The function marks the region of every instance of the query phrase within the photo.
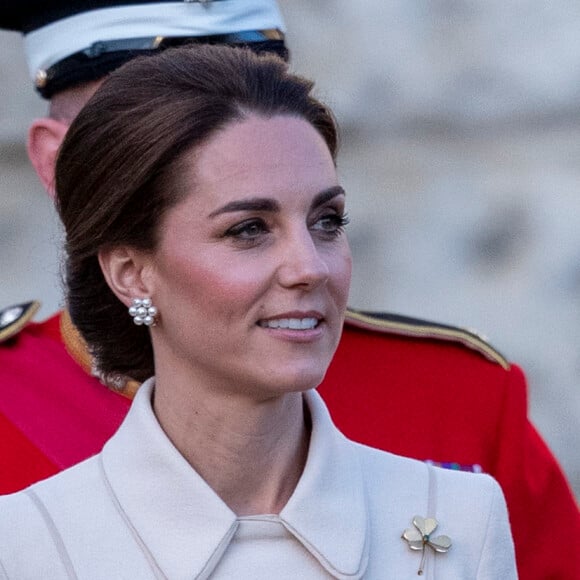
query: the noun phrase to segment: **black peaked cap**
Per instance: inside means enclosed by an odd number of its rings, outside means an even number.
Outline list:
[[[240,32],[210,33],[206,36],[158,36],[157,32],[150,38],[122,38],[104,41],[98,39],[74,53],[54,61],[46,67],[30,67],[36,90],[47,100],[57,93],[79,84],[99,79],[137,55],[150,53],[169,47],[193,42],[226,44],[250,47],[257,52],[272,52],[288,61],[289,55],[281,29],[269,29],[262,30],[248,30]],[[8,10],[0,11],[0,29],[19,31],[25,36],[36,32],[44,27],[74,16],[105,9],[136,7],[135,12],[146,4],[179,3],[179,0],[19,0]],[[237,9],[241,14],[247,11],[250,15],[252,8],[252,0],[238,0]],[[180,0],[184,2],[201,3],[204,0]],[[275,10],[276,0],[271,0],[272,11]],[[69,34],[77,34],[73,27]],[[223,0],[212,0],[217,4]],[[47,55],[51,56],[48,48]]]
[[[54,0],[50,1],[36,0],[21,0],[13,3],[8,9],[0,10],[0,29],[19,31],[26,34],[51,23],[81,13],[87,12],[91,10],[139,4],[156,3],[176,0],[125,0],[121,2],[117,0]]]

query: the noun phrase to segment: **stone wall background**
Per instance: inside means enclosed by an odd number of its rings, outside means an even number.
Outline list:
[[[350,303],[355,307],[387,310],[477,329],[507,356],[524,367],[530,382],[530,414],[558,457],[580,497],[580,347],[580,5],[572,0],[505,2],[498,0],[364,0],[281,0],[294,69],[316,79],[319,95],[333,106],[344,133],[339,169],[349,195],[350,235],[356,264]],[[39,317],[47,316],[61,305],[57,246],[62,238],[54,212],[27,160],[24,143],[28,122],[47,108],[27,79],[19,35],[2,31],[0,39],[0,305],[36,298],[44,302]]]

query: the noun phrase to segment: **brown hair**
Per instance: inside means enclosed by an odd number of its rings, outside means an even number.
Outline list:
[[[120,375],[143,381],[154,373],[152,348],[148,329],[134,325],[124,306],[107,286],[98,262],[98,251],[126,244],[149,252],[156,248],[158,225],[164,213],[187,194],[181,186],[179,164],[185,153],[203,145],[217,130],[252,113],[268,117],[281,114],[304,118],[321,134],[335,160],[338,146],[337,128],[330,110],[312,95],[313,83],[289,72],[287,63],[274,55],[255,55],[248,49],[219,46],[196,46],[166,50],[158,55],[136,58],[110,75],[73,122],[61,147],[56,166],[57,207],[66,232],[66,279],[68,307],[73,321],[87,342],[100,372],[110,382]]]

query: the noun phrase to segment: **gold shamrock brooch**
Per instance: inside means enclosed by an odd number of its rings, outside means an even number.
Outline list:
[[[407,541],[411,550],[422,551],[422,555],[418,571],[418,575],[422,575],[424,569],[426,553],[426,546],[428,546],[435,552],[444,553],[448,551],[451,546],[451,540],[447,535],[442,535],[432,538],[431,535],[438,526],[437,520],[433,518],[424,518],[420,516],[414,516],[412,522],[415,527],[406,529],[402,534],[402,538]]]

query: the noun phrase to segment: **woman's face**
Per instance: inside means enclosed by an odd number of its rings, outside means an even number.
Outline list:
[[[160,323],[152,330],[157,368],[181,369],[208,387],[265,395],[313,388],[321,381],[336,348],[342,328],[351,275],[351,253],[343,230],[345,195],[338,182],[332,158],[322,137],[304,120],[290,116],[252,117],[230,124],[190,156],[190,172],[181,177],[192,192],[166,214],[160,229],[160,240],[147,272],[153,300],[160,313]]]

